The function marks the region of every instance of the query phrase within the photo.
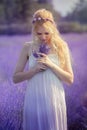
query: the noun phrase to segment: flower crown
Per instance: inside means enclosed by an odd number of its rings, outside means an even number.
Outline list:
[[[36,22],[43,22],[50,21],[52,23],[54,22],[48,18],[36,17],[35,16],[32,22],[34,24]]]

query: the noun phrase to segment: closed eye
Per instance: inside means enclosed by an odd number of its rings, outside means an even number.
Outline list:
[[[43,34],[38,32],[37,35],[41,35]]]
[[[45,32],[45,35],[49,35],[49,33],[47,32]]]

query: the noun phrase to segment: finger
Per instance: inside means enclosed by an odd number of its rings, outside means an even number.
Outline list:
[[[39,64],[41,65],[45,65],[46,67],[46,63],[42,61],[38,61]]]
[[[47,69],[47,66],[45,65],[44,64],[42,68]]]
[[[44,63],[44,60],[40,59],[38,59],[37,62],[40,63]]]
[[[45,61],[47,59],[44,57],[40,57],[36,60],[39,61]]]
[[[42,63],[42,61],[41,60],[37,60],[38,63]]]
[[[46,55],[46,54],[38,52],[37,53],[37,54],[43,57],[47,56]]]
[[[43,70],[47,70],[46,69],[45,67],[43,67],[39,69]]]
[[[42,63],[42,64],[39,65],[43,68],[47,67],[46,66],[46,65]]]

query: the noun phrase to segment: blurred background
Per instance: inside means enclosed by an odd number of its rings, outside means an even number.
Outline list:
[[[26,34],[31,33],[31,22],[32,16],[35,11],[40,8],[45,8],[50,10],[53,14],[58,27],[59,27],[60,32],[65,32],[63,33],[72,32],[87,32],[87,0],[70,0],[72,1],[66,0],[61,0],[63,1],[57,0],[0,0],[0,34]]]
[[[41,8],[45,8],[49,10],[53,13],[57,27],[60,32],[63,39],[67,42],[71,52],[72,60],[72,65],[74,73],[74,83],[70,86],[68,86],[64,84],[64,87],[66,95],[67,113],[68,121],[68,130],[87,130],[87,62],[86,58],[87,54],[87,0],[0,0],[0,130],[23,130],[22,127],[23,120],[22,119],[24,98],[27,84],[27,81],[21,82],[23,83],[14,84],[12,80],[13,73],[20,53],[22,47],[24,43],[30,41],[32,38],[31,32],[32,28],[32,18],[33,14],[36,10]],[[25,70],[27,70],[28,69],[28,65],[27,63]]]

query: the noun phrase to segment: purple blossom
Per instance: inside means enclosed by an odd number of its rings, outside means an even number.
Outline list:
[[[40,45],[39,52],[46,54],[48,54],[50,49],[51,48],[47,45],[43,43],[43,44]]]
[[[50,49],[50,48],[47,44],[43,43],[42,43],[39,48],[39,51],[37,51],[41,53],[48,54]],[[33,56],[36,58],[40,57],[39,56],[36,51],[33,51]]]
[[[33,56],[36,58],[40,57],[39,56],[35,50],[33,52]]]

